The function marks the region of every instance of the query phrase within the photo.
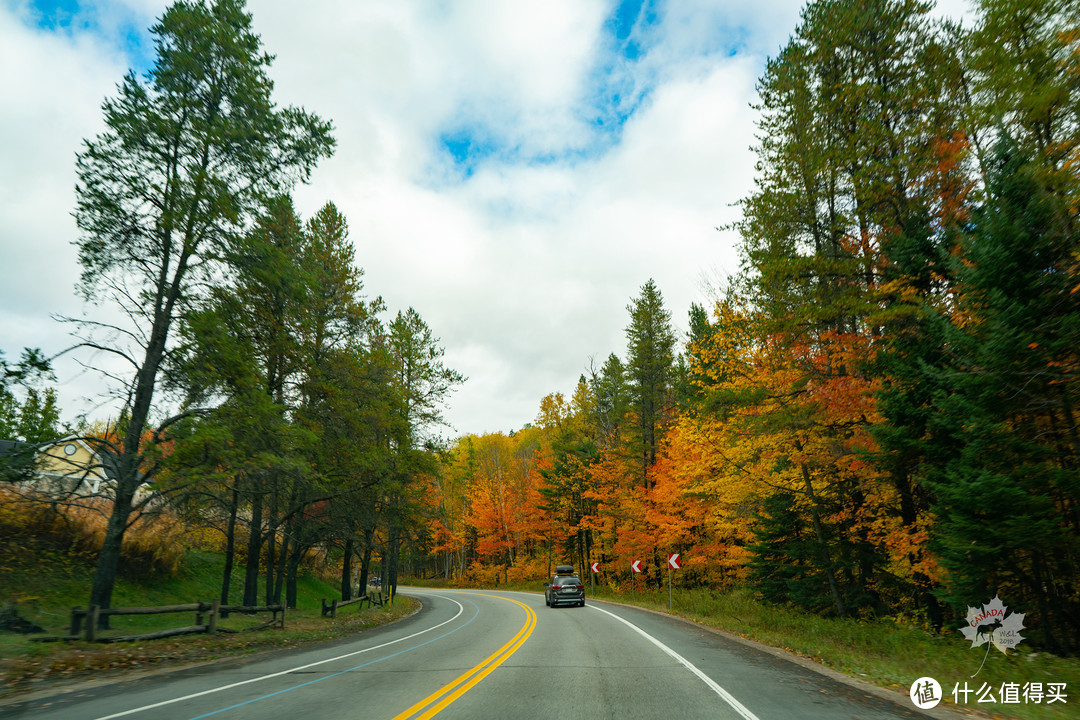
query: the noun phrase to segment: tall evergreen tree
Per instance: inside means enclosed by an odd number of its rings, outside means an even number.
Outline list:
[[[771,408],[769,431],[786,428],[791,450],[805,476],[801,489],[809,501],[792,506],[809,514],[822,551],[819,560],[832,586],[837,612],[845,613],[844,577],[864,576],[880,562],[863,528],[845,521],[846,527],[828,525],[837,508],[893,515],[895,508],[866,508],[889,497],[872,478],[850,474],[843,468],[861,462],[857,455],[876,412],[871,397],[881,378],[873,361],[896,327],[881,312],[919,289],[916,281],[897,272],[920,274],[941,261],[927,228],[938,188],[933,182],[941,163],[940,148],[959,129],[964,110],[952,85],[960,64],[940,28],[929,19],[930,4],[916,0],[820,0],[805,7],[799,28],[777,58],[770,61],[759,86],[762,111],[757,189],[746,201],[742,223],[744,263],[741,288],[755,311],[755,328],[762,341],[775,350],[769,359],[793,380],[789,386],[768,388],[758,401]],[[910,485],[910,467],[894,463],[887,468],[902,475],[891,479],[895,486]],[[832,454],[815,457],[806,449],[829,438]],[[903,508],[927,513],[928,502]],[[919,517],[906,513],[913,533]]]
[[[114,353],[132,364],[133,379],[119,394],[125,405],[126,426],[120,443],[105,450],[118,456],[114,500],[90,595],[90,604],[109,608],[122,543],[137,490],[144,481],[144,434],[155,408],[154,395],[175,322],[195,297],[219,279],[217,259],[226,253],[228,240],[242,232],[261,207],[263,198],[277,194],[298,180],[306,179],[318,159],[331,153],[330,125],[298,108],[277,109],[270,100],[273,86],[266,72],[272,58],[261,50],[242,0],[216,0],[172,4],[153,28],[158,59],[143,81],[130,71],[118,86],[118,96],[103,103],[106,131],[86,144],[77,157],[77,224],[83,236],[77,242],[83,271],[80,289],[86,298],[117,304],[134,326],[113,328],[131,347],[88,338],[84,344]]]
[[[621,445],[621,438],[629,405],[629,391],[624,364],[616,354],[611,352],[599,372],[591,371],[589,380],[591,392],[595,398],[595,420],[597,424],[597,442],[606,451],[614,450]]]
[[[416,479],[419,474],[434,472],[437,443],[431,432],[446,424],[443,414],[444,405],[451,392],[467,379],[462,374],[446,366],[442,359],[445,353],[433,331],[414,308],[398,313],[388,327],[387,348],[392,359],[393,374],[392,385],[397,393],[398,411],[404,430],[403,436],[396,443],[393,475],[396,485],[389,488],[386,518],[388,527],[386,584],[396,593],[399,554],[407,521],[415,506]]]
[[[630,314],[630,323],[625,330],[628,344],[626,370],[629,383],[630,405],[636,416],[636,432],[632,442],[637,460],[640,464],[640,478],[646,484],[648,470],[655,462],[664,427],[673,409],[673,384],[675,333],[670,323],[670,313],[664,308],[662,295],[651,278],[641,289],[641,294],[626,308]]]
[[[1069,184],[1076,190],[1075,154],[1080,146],[1080,92],[1076,80],[1080,70],[1076,18],[1080,16],[1080,0],[980,0],[975,3],[979,20],[967,43],[975,98],[976,120],[983,132],[1004,130],[1021,149],[1028,153],[1037,170],[1030,178],[1053,195]],[[1056,217],[1060,222],[1067,214]]]
[[[937,499],[935,511],[940,520],[936,540],[941,559],[949,573],[944,597],[959,608],[998,593],[1012,605],[1034,608],[1043,646],[1069,654],[1080,648],[1080,502],[1080,427],[1075,409],[1080,398],[1076,340],[1080,335],[1080,300],[1069,272],[1080,237],[1061,232],[1059,199],[1039,187],[1039,162],[1006,137],[995,147],[984,206],[975,215],[956,272],[961,291],[952,323],[945,327],[946,355],[939,371],[938,411],[930,425],[932,442],[951,451],[936,458],[929,480]]]

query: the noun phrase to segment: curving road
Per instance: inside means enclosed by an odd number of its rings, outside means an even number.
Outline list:
[[[858,718],[864,720],[927,717],[898,697],[896,703],[824,676],[800,665],[670,617],[617,605],[591,601],[583,608],[545,608],[542,595],[526,593],[413,589],[401,589],[424,603],[420,613],[393,625],[364,633],[354,641],[244,662],[228,662],[1,706],[0,717],[28,717],[54,720],[130,718],[134,720],[256,719],[376,718],[408,720],[438,716],[440,720],[530,718],[574,720],[578,718],[695,718],[756,720]]]

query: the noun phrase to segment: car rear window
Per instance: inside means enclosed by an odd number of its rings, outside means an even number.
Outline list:
[[[556,577],[555,584],[560,586],[575,585],[580,584],[580,580],[575,576],[565,576],[561,577]]]

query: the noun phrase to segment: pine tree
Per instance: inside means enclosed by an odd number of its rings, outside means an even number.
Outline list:
[[[626,370],[630,388],[630,405],[636,416],[636,432],[632,441],[643,484],[647,483],[647,470],[655,463],[664,428],[673,410],[673,389],[675,333],[670,324],[670,313],[664,308],[662,295],[651,278],[641,289],[641,293],[627,308],[631,317],[630,324],[626,329],[628,344]]]
[[[1080,520],[1075,510],[1080,502],[1080,428],[1074,408],[1079,399],[1076,338],[1080,336],[1080,301],[1069,273],[1079,238],[1061,231],[1059,199],[1040,188],[1038,164],[1031,155],[1006,137],[995,148],[988,178],[986,203],[975,215],[956,272],[961,291],[952,323],[945,327],[947,354],[939,369],[937,409],[929,427],[934,445],[951,451],[937,458],[928,481],[936,496],[935,512],[940,519],[935,545],[950,576],[943,596],[959,608],[998,593],[1014,605],[1034,608],[1043,645],[1066,654],[1080,647]]]
[[[629,405],[629,388],[627,383],[625,367],[619,357],[611,352],[599,373],[592,371],[589,382],[592,393],[595,397],[598,445],[605,450],[611,450],[620,446],[622,442],[622,434]]]
[[[748,579],[766,601],[787,604],[817,612],[827,611],[831,603],[827,581],[817,561],[822,549],[810,528],[806,526],[805,513],[797,508],[797,495],[781,492],[765,497],[755,515],[757,521],[752,531],[755,541],[749,548],[752,554],[749,564]]]

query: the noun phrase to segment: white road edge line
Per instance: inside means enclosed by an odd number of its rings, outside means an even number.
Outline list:
[[[760,720],[755,715],[726,690],[690,662],[660,641],[629,621],[597,606],[593,603],[588,606],[623,623],[648,640],[685,667],[699,678],[746,720]]]
[[[152,704],[97,718],[95,720],[110,720],[118,718],[207,695],[252,683],[274,678],[375,650],[408,640],[437,629],[455,620],[464,612],[464,606],[451,598],[440,595],[434,595],[458,605],[459,611],[450,619],[432,627],[402,638],[379,645],[326,659],[289,669],[237,682],[227,685]]]

